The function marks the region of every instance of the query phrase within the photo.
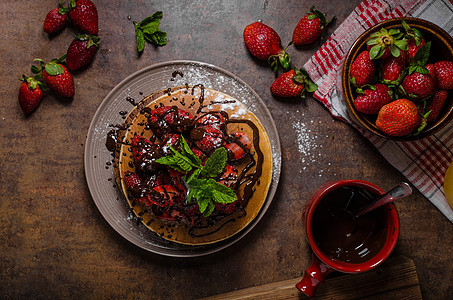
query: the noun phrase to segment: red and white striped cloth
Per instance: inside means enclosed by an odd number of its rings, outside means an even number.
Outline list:
[[[314,97],[324,104],[335,118],[352,123],[346,114],[346,106],[341,100],[341,94],[337,88],[337,81],[340,77],[342,61],[353,42],[368,28],[384,20],[399,17],[410,16],[429,20],[453,35],[453,3],[447,0],[404,0],[400,1],[388,0],[364,0],[337,29],[304,66],[309,73],[313,81],[318,84],[318,90],[314,93]],[[449,165],[453,160],[453,122],[449,123],[446,127],[436,134],[418,141],[408,142],[395,142],[384,139],[363,130],[355,126],[365,137],[369,139],[385,158],[397,169],[429,200],[453,223],[453,211],[447,202],[443,189],[443,181],[444,175]]]

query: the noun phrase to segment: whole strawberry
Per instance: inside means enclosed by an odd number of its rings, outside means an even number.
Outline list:
[[[427,107],[427,112],[428,110],[429,114],[426,120],[428,124],[434,123],[438,118],[443,107],[447,99],[447,91],[445,90],[440,90],[436,91],[433,97],[429,103]]]
[[[436,75],[435,68],[434,64],[428,64],[424,67],[430,72],[428,74],[433,80],[436,87],[437,87],[437,79]]]
[[[18,98],[20,106],[23,112],[27,115],[34,111],[39,105],[44,95],[43,91],[41,87],[41,82],[31,77],[27,77],[24,74],[22,80],[21,78],[22,83],[19,90]]]
[[[434,62],[435,71],[437,82],[437,88],[440,89],[453,89],[453,62],[451,61],[439,61],[435,63]]]
[[[305,98],[305,91],[312,92],[317,90],[317,85],[313,83],[309,77],[307,72],[304,69],[296,70],[293,69],[280,75],[272,84],[270,88],[271,92],[274,96],[287,98],[290,97],[300,97]]]
[[[95,55],[98,47],[98,43],[100,39],[96,36],[91,35],[87,34],[78,34],[70,45],[67,51],[66,62],[67,60],[67,67],[69,71],[75,71],[80,69],[86,66],[91,62]]]
[[[369,50],[370,58],[373,59],[384,59],[391,56],[395,57],[399,57],[403,51],[407,50],[407,41],[403,38],[404,34],[398,29],[392,29],[388,30],[383,27],[380,31],[372,33],[367,41],[367,50]]]
[[[354,101],[354,105],[358,111],[367,114],[374,114],[378,113],[382,106],[392,101],[392,100],[388,86],[384,84],[379,83],[375,84],[373,89],[368,89],[364,90],[364,94],[359,95]]]
[[[292,40],[295,45],[301,45],[310,44],[316,41],[321,35],[325,29],[329,24],[333,20],[326,20],[326,15],[317,10],[315,10],[313,6],[307,14],[299,21],[294,30]]]
[[[374,60],[370,60],[369,52],[365,50],[360,53],[351,65],[350,70],[350,76],[352,83],[356,86],[360,87],[365,85],[371,83],[375,75],[376,68]]]
[[[419,40],[415,39],[408,40],[407,44],[408,46],[407,50],[406,51],[406,63],[407,65],[411,64],[412,60],[414,59],[415,55],[420,48],[424,45],[425,45],[425,41],[424,38],[420,38]]]
[[[383,132],[391,136],[405,136],[415,131],[420,125],[422,121],[422,118],[416,105],[412,101],[405,99],[400,99],[389,103],[385,105],[380,109],[376,122],[376,126]]]
[[[69,72],[66,67],[61,64],[61,62],[67,55],[63,55],[61,58],[53,60],[46,65],[42,59],[34,59],[41,63],[41,68],[34,66],[32,68],[32,72],[36,74],[42,71],[42,77],[46,86],[56,93],[57,95],[69,98],[73,97],[75,93],[74,83],[72,75]]]
[[[46,15],[43,26],[43,29],[46,33],[51,34],[55,34],[59,32],[65,28],[68,22],[67,19],[67,8],[66,8],[61,5],[59,5],[59,7],[53,9]]]
[[[424,99],[433,95],[435,91],[435,84],[433,78],[428,74],[430,73],[424,74],[420,73],[415,71],[415,72],[406,76],[403,80],[399,88],[402,93],[411,99],[416,101]]]
[[[404,70],[406,66],[405,52],[401,52],[399,57],[390,56],[385,59],[382,66],[381,73],[381,77],[384,83],[389,84],[398,84],[402,79],[404,75]]]
[[[289,68],[290,57],[281,46],[281,40],[277,32],[270,27],[260,22],[255,22],[246,26],[243,33],[243,36],[246,47],[253,56],[261,60],[267,60],[271,65],[272,69],[276,72],[278,67],[278,61],[285,69]]]
[[[98,14],[97,9],[93,2],[89,0],[69,0],[69,11],[68,13],[70,21],[78,28],[82,31],[89,34],[96,35],[98,34]]]

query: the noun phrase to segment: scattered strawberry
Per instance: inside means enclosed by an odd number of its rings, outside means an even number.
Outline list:
[[[350,73],[351,81],[355,86],[360,87],[365,85],[371,83],[375,75],[376,68],[374,60],[370,60],[370,56],[368,51],[362,51],[357,57],[351,65],[350,69]]]
[[[400,57],[401,53],[407,49],[407,43],[404,38],[404,34],[401,30],[396,28],[388,30],[382,27],[381,30],[377,32],[372,33],[367,41],[367,48],[369,51],[370,59],[384,59],[391,56],[396,57]]]
[[[55,34],[59,32],[65,28],[68,22],[67,17],[67,8],[66,8],[61,5],[59,5],[59,7],[53,9],[46,15],[43,26],[43,30],[47,33],[50,34]]]
[[[404,75],[404,71],[406,66],[406,56],[405,52],[401,52],[398,57],[391,56],[386,58],[383,63],[381,73],[381,77],[384,83],[389,84],[398,84],[402,79]]]
[[[44,65],[44,61],[40,59],[35,59],[35,61],[39,61],[41,64],[41,68],[32,68],[32,72],[37,73],[42,72],[42,77],[47,87],[48,87],[58,95],[69,98],[73,97],[75,93],[74,83],[73,78],[65,66],[60,63],[65,57],[65,55],[60,58],[54,60]]]
[[[270,88],[271,92],[274,96],[281,97],[300,97],[305,98],[305,91],[312,92],[317,90],[317,85],[313,83],[309,77],[307,72],[303,69],[297,70],[298,69],[293,69],[280,75],[272,84]]]
[[[260,22],[255,22],[246,26],[243,33],[243,36],[246,47],[253,56],[261,60],[267,60],[270,64],[274,72],[276,72],[278,67],[278,61],[285,69],[289,68],[290,57],[281,46],[281,40],[277,32],[270,27]]]
[[[414,72],[414,73],[407,75],[403,80],[401,84],[400,89],[402,93],[411,99],[416,101],[424,99],[433,95],[435,91],[435,86],[434,81],[428,72],[427,74],[423,74],[418,72]]]
[[[316,41],[321,35],[325,29],[329,24],[333,20],[326,20],[326,15],[317,10],[314,10],[314,5],[307,14],[299,21],[294,30],[292,40],[295,45],[303,45],[310,44]]]
[[[93,2],[89,0],[69,0],[69,11],[68,13],[70,21],[78,28],[82,31],[89,34],[96,35],[98,34],[98,14],[97,9]]]
[[[437,79],[437,88],[440,89],[453,89],[453,61],[439,61],[435,63],[434,64],[436,77]]]
[[[355,99],[354,104],[358,111],[367,114],[374,114],[378,113],[381,108],[386,104],[387,104],[393,100],[390,95],[388,86],[384,84],[375,84],[372,89],[368,89],[364,90],[364,94],[361,94]]]
[[[80,69],[86,66],[91,62],[94,57],[98,47],[98,43],[100,39],[96,36],[91,35],[87,34],[78,34],[72,42],[69,47],[67,51],[67,56],[66,58],[68,70],[72,72]]]
[[[26,77],[28,76],[23,75],[23,79],[21,79],[22,83],[20,87],[18,97],[20,106],[23,112],[27,115],[34,111],[39,105],[44,95],[43,91],[41,87],[41,82],[31,77]]]
[[[387,134],[393,136],[404,136],[409,134],[415,131],[420,125],[422,121],[422,118],[416,105],[412,101],[405,99],[400,99],[389,103],[383,106],[379,112],[376,122],[376,126],[382,131]]]
[[[226,148],[228,153],[228,157],[230,161],[235,161],[239,160],[247,155],[251,148],[251,142],[247,134],[240,132],[234,132],[227,137],[224,143],[224,147]]]
[[[428,124],[432,124],[433,123],[437,120],[444,105],[447,99],[447,91],[445,90],[437,90],[428,105],[427,110],[429,114],[426,120]]]

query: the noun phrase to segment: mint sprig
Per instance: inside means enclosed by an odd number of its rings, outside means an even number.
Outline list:
[[[159,26],[163,15],[162,11],[158,11],[144,19],[140,22],[134,22],[135,29],[137,42],[137,48],[138,52],[142,52],[145,46],[145,41],[158,46],[162,46],[166,45],[167,41],[166,36],[166,32],[159,30]]]
[[[171,154],[157,159],[156,162],[160,164],[166,165],[176,170],[186,174],[185,181],[189,188],[189,192],[187,198],[188,204],[194,199],[198,203],[200,212],[205,216],[209,216],[214,211],[216,203],[220,203],[225,204],[234,202],[237,198],[236,193],[230,188],[218,182],[214,179],[225,168],[227,160],[227,150],[223,147],[216,149],[206,161],[203,167],[201,161],[192,151],[183,136],[181,136],[180,143],[180,152],[169,145]]]

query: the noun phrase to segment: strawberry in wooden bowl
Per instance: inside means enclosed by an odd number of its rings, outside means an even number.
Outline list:
[[[397,18],[384,21],[367,30],[354,42],[345,59],[342,74],[342,87],[346,104],[348,108],[348,116],[358,125],[380,136],[394,140],[414,140],[426,137],[443,128],[453,117],[453,38],[441,28],[427,21],[414,18]]]

